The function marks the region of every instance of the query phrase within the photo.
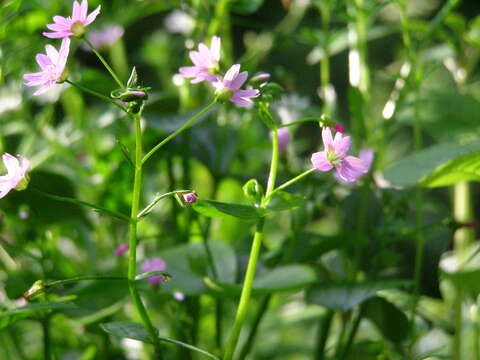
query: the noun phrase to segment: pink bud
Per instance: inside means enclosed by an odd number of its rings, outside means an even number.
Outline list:
[[[289,133],[287,129],[288,128],[282,128],[278,129],[278,134],[279,152],[282,154],[286,152],[290,139]]]
[[[126,252],[129,248],[129,244],[125,243],[117,247],[114,253],[115,253],[115,255],[119,256]]]
[[[194,192],[189,192],[191,193],[184,194],[183,197],[185,202],[188,203],[194,203],[196,202],[198,198],[196,193]]]
[[[343,125],[337,123],[334,128],[334,130],[342,134],[345,134],[345,129]]]

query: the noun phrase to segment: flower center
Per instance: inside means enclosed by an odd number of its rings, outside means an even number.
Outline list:
[[[327,150],[326,155],[328,162],[335,166],[340,164],[341,162],[341,158],[332,150]]]
[[[82,22],[81,21],[77,21],[73,23],[70,30],[75,37],[79,37],[79,38],[83,36],[85,32],[85,28]]]
[[[216,95],[219,101],[226,101],[230,100],[234,93],[232,90],[226,87],[221,87],[223,88],[219,88],[216,92]]]

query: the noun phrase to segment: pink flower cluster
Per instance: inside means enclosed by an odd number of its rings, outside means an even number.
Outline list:
[[[252,98],[259,97],[259,91],[255,89],[240,90],[248,78],[248,71],[240,72],[240,64],[233,65],[225,74],[223,77],[217,74],[220,68],[219,63],[220,59],[221,39],[215,36],[212,38],[210,48],[201,42],[198,47],[198,51],[190,51],[189,56],[194,66],[180,67],[179,72],[183,77],[192,79],[190,83],[199,83],[205,81],[212,83],[216,91],[218,98],[222,100],[227,100],[241,107],[249,107],[253,105]]]
[[[347,155],[350,148],[350,136],[344,136],[338,131],[333,139],[332,133],[329,127],[325,127],[322,131],[322,136],[324,147],[324,151],[314,153],[311,158],[311,162],[316,169],[320,171],[328,171],[335,167],[336,171],[336,174],[341,181],[350,182],[355,181],[368,172],[370,166],[373,159],[373,153],[366,154],[364,160],[357,157]]]
[[[35,86],[41,86],[33,95],[37,96],[47,91],[57,83],[60,83],[65,80],[65,72],[66,64],[69,53],[70,41],[69,37],[74,36],[79,37],[83,36],[86,27],[94,21],[100,12],[100,5],[92,12],[88,15],[88,0],[83,0],[81,4],[75,1],[73,5],[72,17],[53,16],[53,24],[47,24],[47,28],[53,32],[44,32],[43,35],[49,38],[61,38],[62,42],[59,52],[51,45],[45,46],[46,54],[37,54],[36,60],[41,70],[40,72],[24,74],[25,85],[30,87]]]

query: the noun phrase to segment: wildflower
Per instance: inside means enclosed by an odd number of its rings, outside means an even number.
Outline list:
[[[360,150],[358,158],[363,161],[364,165],[366,166],[366,170],[365,173],[367,173],[370,169],[374,159],[374,153],[372,149],[368,148],[365,148]],[[339,175],[335,172],[334,177],[338,182],[345,183],[345,181],[341,179]],[[363,176],[362,174],[360,177]]]
[[[157,258],[146,259],[141,265],[141,270],[144,272],[159,271],[163,271],[167,268],[166,264],[162,259],[157,257]],[[157,285],[165,279],[162,275],[155,275],[148,278],[148,282],[153,285]]]
[[[290,139],[289,133],[287,128],[279,128],[278,131],[278,141],[280,155],[286,152]]]
[[[129,244],[125,243],[120,245],[114,250],[115,255],[119,256],[126,252],[129,248]]]
[[[124,27],[117,25],[107,25],[102,28],[98,30],[93,30],[88,33],[87,37],[90,42],[94,48],[98,49],[110,46],[123,36],[124,32]],[[86,44],[82,44],[82,49],[87,51],[91,51],[90,47]]]
[[[218,78],[214,84],[218,98],[221,100],[227,100],[239,106],[246,107],[250,107],[253,103],[251,99],[259,96],[259,91],[255,89],[240,90],[240,87],[244,84],[248,77],[248,72],[245,71],[240,73],[240,65],[235,63],[227,72],[223,78]]]
[[[173,294],[174,299],[181,302],[182,300],[183,302],[185,298],[185,294],[179,291],[175,291]]]
[[[261,86],[259,87],[266,85],[271,76],[269,73],[258,73],[249,80],[249,83],[253,86]]]
[[[219,37],[212,37],[210,48],[201,42],[198,47],[198,51],[190,51],[189,56],[195,66],[180,67],[179,71],[182,76],[186,78],[192,78],[191,83],[199,83],[205,81],[214,82],[218,79],[212,74],[218,71],[219,65],[221,41]]]
[[[191,204],[196,202],[198,198],[197,194],[194,192],[188,192],[190,193],[183,194],[183,198],[185,202]]]
[[[54,16],[53,18],[54,24],[47,24],[47,28],[54,32],[44,32],[43,35],[49,38],[67,38],[71,36],[82,37],[85,32],[85,28],[93,22],[100,12],[100,5],[92,12],[87,17],[88,7],[88,0],[83,0],[81,5],[76,1],[74,2],[72,16],[67,18],[60,16]]]
[[[28,179],[27,172],[30,168],[30,164],[29,160],[21,156],[15,157],[7,153],[5,153],[2,158],[6,169],[7,169],[7,174],[3,176],[0,176],[0,198],[4,197],[13,189],[20,191],[26,189],[28,183]]]
[[[26,81],[25,85],[30,87],[33,86],[42,86],[32,95],[37,96],[45,92],[56,84],[62,82],[65,75],[65,68],[69,52],[70,40],[67,38],[62,40],[62,42],[59,52],[51,45],[46,45],[45,47],[46,55],[42,54],[36,54],[36,60],[42,71],[34,73],[24,74],[24,80]]]
[[[337,132],[333,140],[330,128],[324,128],[322,131],[322,135],[324,147],[324,151],[315,153],[311,156],[311,161],[315,168],[320,171],[328,171],[335,167],[336,172],[341,180],[348,182],[352,182],[356,180],[368,171],[368,168],[362,160],[356,157],[346,155],[350,147],[350,137],[348,136],[343,137],[341,133]]]

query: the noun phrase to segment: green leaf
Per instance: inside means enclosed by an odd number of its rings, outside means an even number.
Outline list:
[[[305,202],[305,198],[302,196],[282,191],[279,191],[274,193],[271,199],[268,204],[267,209],[269,210],[278,211],[291,210],[296,208],[300,206]]]
[[[475,143],[462,145],[453,143],[445,143],[437,145],[431,147],[406,157],[387,169],[384,175],[386,179],[394,185],[407,186],[411,186],[415,185],[425,176],[429,175],[438,167],[451,160],[480,150],[480,143]]]
[[[0,329],[6,328],[6,327],[15,322],[22,319],[28,318],[40,312],[44,311],[65,310],[73,309],[76,307],[72,304],[53,302],[43,302],[41,303],[36,303],[4,312],[0,314]]]
[[[456,287],[461,289],[476,296],[480,293],[480,245],[476,243],[467,248],[460,256],[454,252],[448,253],[441,259],[440,266],[443,275],[452,280]]]
[[[130,322],[109,322],[111,323],[100,324],[101,328],[106,332],[112,335],[123,338],[127,338],[136,340],[151,344],[152,342],[149,337],[147,332],[142,324]],[[191,345],[172,339],[160,336],[157,336],[161,341],[171,343],[188,349],[199,353],[207,357],[214,359],[219,360],[219,358],[210,353]]]
[[[316,275],[312,268],[305,265],[290,265],[277,268],[260,275],[254,280],[253,284],[252,293],[256,295],[267,294],[286,291],[294,291],[302,289],[316,281]],[[236,297],[241,293],[242,285],[222,282],[214,280],[210,278],[205,278],[204,281],[206,286],[212,291],[228,297]]]
[[[308,290],[307,295],[307,301],[319,305],[332,309],[337,309],[346,311],[358,305],[375,296],[378,291],[388,289],[401,287],[409,283],[406,281],[379,281],[375,282],[355,283],[350,282],[318,284]]]
[[[234,0],[231,5],[231,8],[232,12],[240,14],[251,14],[257,11],[263,4],[264,0]]]
[[[458,158],[454,159],[439,167],[432,173],[423,178],[420,182],[423,186],[432,187],[449,186],[462,181],[480,181],[480,152],[474,152],[467,155],[461,156]]]
[[[260,218],[265,215],[265,212],[259,208],[253,206],[236,204],[219,202],[210,200],[199,200],[191,206],[195,211],[205,216],[214,218],[235,217],[244,220],[256,220]]]
[[[384,337],[395,343],[401,342],[403,340],[407,337],[410,329],[408,318],[401,310],[394,305],[383,298],[379,297],[373,297],[365,302],[362,306],[362,314],[374,323],[376,327],[380,330]]]
[[[150,277],[155,276],[161,275],[163,277],[163,281],[169,281],[171,278],[170,274],[167,273],[163,271],[148,271],[150,272],[145,272],[140,274],[135,277],[135,280],[138,281],[150,278]]]

